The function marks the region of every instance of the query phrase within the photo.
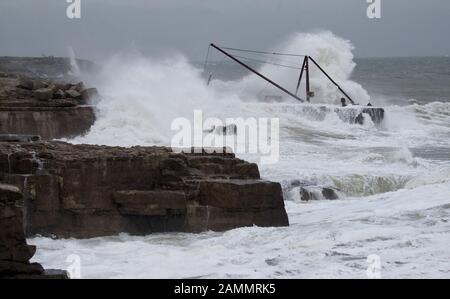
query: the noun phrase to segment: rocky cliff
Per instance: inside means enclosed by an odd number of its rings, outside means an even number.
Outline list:
[[[40,78],[47,78],[62,79],[69,81],[76,79],[73,73],[73,68],[71,59],[66,57],[55,57],[51,56],[35,57],[22,57],[0,56],[0,77],[7,75],[22,76]],[[99,70],[99,66],[89,60],[76,59],[76,64],[81,72],[95,73]]]
[[[28,262],[34,254],[37,248],[26,243],[24,230],[23,213],[21,203],[22,199],[22,195],[18,188],[10,185],[0,184],[0,274],[0,278],[67,278],[67,274],[63,271],[51,270],[44,270],[40,264]]]
[[[68,138],[83,134],[88,131],[95,120],[95,115],[93,107],[89,105],[98,98],[98,94],[95,88],[86,88],[83,83],[70,84],[52,80],[35,78],[23,77],[17,78],[14,76],[9,75],[0,78],[0,134],[32,134],[41,136],[42,139],[47,140],[64,137]]]
[[[81,238],[108,235],[124,232],[135,234],[176,231],[187,232],[199,232],[207,230],[220,231],[245,226],[282,226],[289,225],[280,184],[261,180],[257,165],[238,159],[232,153],[218,154],[213,153],[189,154],[174,153],[169,148],[157,147],[137,147],[127,148],[85,145],[75,145],[59,142],[43,142],[39,143],[0,143],[0,169],[3,182],[17,186],[23,191],[27,208],[26,223],[27,234],[55,235],[59,237],[74,237]]]
[[[244,226],[287,226],[288,222],[280,184],[261,180],[257,165],[238,159],[231,153],[208,153],[204,150],[197,154],[186,154],[174,153],[170,148],[156,147],[137,147],[127,148],[85,145],[74,145],[62,142],[40,141],[79,135],[89,130],[96,119],[92,104],[98,96],[95,89],[87,88],[81,83],[74,84],[66,83],[71,80],[69,59],[49,58],[20,58],[0,57],[0,278],[65,278],[67,273],[55,270],[45,271],[41,265],[29,262],[36,249],[26,243],[25,237],[37,234],[47,236],[84,238],[117,234],[123,232],[134,234],[146,234],[154,232],[199,232],[209,230],[221,231]]]

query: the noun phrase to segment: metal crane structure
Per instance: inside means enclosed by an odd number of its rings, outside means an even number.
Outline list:
[[[354,116],[350,122],[362,124],[364,121],[363,113],[368,114],[376,124],[380,124],[384,118],[384,108],[373,107],[370,103],[366,106],[359,106],[350,96],[324,69],[312,56],[288,53],[269,52],[234,48],[221,46],[211,43],[208,48],[205,63],[205,71],[208,63],[211,48],[217,51],[268,83],[285,94],[303,103],[309,103],[315,95],[311,89],[310,80],[310,68],[313,64],[342,94],[341,102],[345,108],[347,99],[354,108]],[[287,88],[276,82],[253,67],[244,61],[250,61],[265,64],[270,64],[281,67],[299,70],[299,75],[294,93]],[[285,56],[289,56],[299,61],[303,58],[301,67],[268,61],[255,59],[238,55],[230,52],[242,52],[262,55]],[[305,91],[306,99],[302,99],[299,95],[300,88],[303,78],[305,79]],[[339,116],[343,115],[343,107],[337,107],[333,109]],[[208,85],[212,78],[212,72],[208,77]],[[347,107],[346,112],[350,112]]]
[[[207,63],[210,48],[214,48],[216,50],[259,77],[291,97],[301,102],[305,101],[298,96],[299,89],[304,75],[305,75],[306,85],[306,101],[309,102],[314,95],[310,88],[310,61],[328,78],[349,101],[351,104],[356,105],[353,100],[340,86],[311,56],[307,55],[290,54],[273,52],[269,52],[249,50],[225,47],[220,47],[211,42],[208,49],[208,52],[205,64]],[[240,58],[244,58],[249,59],[249,58],[234,55],[226,50],[240,51],[250,53],[265,54],[285,56],[303,57],[303,62],[300,71],[295,93],[291,92],[286,88],[275,82],[246,63]],[[290,67],[292,66],[277,64],[278,66],[285,67]]]

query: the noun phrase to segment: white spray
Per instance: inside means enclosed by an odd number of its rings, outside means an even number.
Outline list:
[[[69,46],[68,49],[69,56],[71,69],[69,73],[69,75],[71,75],[75,77],[80,77],[81,75],[81,71],[77,62],[75,53],[72,47],[73,46]]]
[[[256,100],[252,92],[258,89],[264,82],[252,75],[248,76],[237,82],[227,83],[217,80],[211,86],[207,86],[200,70],[188,63],[187,59],[180,55],[157,61],[143,57],[135,52],[116,55],[107,62],[102,71],[90,84],[98,87],[103,98],[98,106],[97,121],[89,133],[81,138],[77,138],[72,142],[80,142],[130,146],[138,144],[144,145],[168,143],[173,133],[170,129],[171,120],[180,117],[192,117],[193,109],[200,109],[212,116],[224,117],[227,112],[229,117],[240,117],[243,113],[242,101]],[[276,50],[294,53],[307,53],[314,57],[330,74],[334,78],[344,86],[352,96],[362,102],[368,101],[369,97],[362,87],[349,79],[354,66],[351,43],[336,36],[329,31],[315,34],[295,34]],[[312,88],[318,94],[314,101],[333,103],[339,96],[337,90],[327,79],[316,70],[312,70],[311,77]],[[268,74],[275,80],[287,86],[293,86],[298,77],[266,64],[260,71]],[[74,62],[74,72],[80,71]],[[224,85],[229,87],[224,91]]]

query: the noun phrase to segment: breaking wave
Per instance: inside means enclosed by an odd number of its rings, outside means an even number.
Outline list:
[[[135,51],[118,54],[110,59],[97,76],[84,76],[88,83],[99,88],[103,99],[96,105],[97,121],[86,135],[70,140],[70,142],[128,146],[139,145],[169,145],[174,132],[170,130],[171,121],[178,117],[192,119],[193,109],[201,109],[205,115],[221,118],[232,117],[279,117],[281,126],[281,158],[275,169],[261,165],[263,175],[267,178],[281,181],[292,179],[312,180],[319,184],[332,186],[339,189],[346,196],[365,196],[398,190],[407,186],[409,179],[416,178],[420,173],[428,171],[429,165],[411,152],[410,148],[419,148],[431,145],[450,146],[450,103],[435,102],[421,105],[415,103],[405,106],[390,105],[385,107],[385,118],[381,125],[375,125],[367,114],[363,125],[355,125],[350,122],[359,112],[357,108],[337,111],[332,103],[338,99],[336,88],[319,73],[312,70],[311,77],[312,88],[316,93],[314,100],[329,99],[320,105],[301,104],[287,100],[276,103],[263,102],[252,95],[263,83],[252,75],[247,76],[236,82],[214,80],[212,86],[207,86],[201,70],[193,66],[181,55],[161,60],[147,59]],[[370,97],[362,87],[349,79],[355,66],[351,43],[328,32],[323,32],[316,34],[295,34],[284,43],[272,50],[291,53],[309,53],[335,78],[347,88],[352,97],[369,101]],[[287,86],[295,83],[294,77],[272,65],[265,65],[260,70]],[[241,155],[246,159],[257,162],[252,155]]]
[[[100,74],[94,76],[85,76],[85,80],[91,85],[98,87],[103,98],[97,106],[98,111],[97,115],[98,119],[89,133],[82,138],[76,138],[72,142],[80,142],[125,145],[167,143],[172,135],[169,124],[175,117],[191,117],[193,109],[201,109],[213,116],[219,117],[226,113],[235,116],[241,116],[242,103],[246,101],[258,101],[252,91],[261,88],[262,81],[250,75],[232,83],[214,79],[212,86],[207,86],[206,81],[202,76],[202,71],[192,65],[181,55],[169,58],[155,60],[144,57],[135,51],[118,54],[108,60]],[[370,98],[365,90],[358,84],[349,79],[355,65],[352,52],[353,47],[350,42],[334,35],[329,31],[315,34],[296,34],[276,49],[280,51],[310,54],[360,102],[367,103]],[[311,68],[311,84],[317,95],[314,101],[333,104],[339,97],[336,87],[320,74],[317,69]],[[263,65],[260,71],[288,86],[294,86],[298,74],[293,74],[270,65]]]
[[[311,56],[333,78],[346,90],[353,99],[357,99],[357,102],[365,105],[370,101],[370,97],[366,90],[358,83],[349,79],[356,65],[354,61],[353,51],[354,47],[350,41],[341,38],[328,31],[324,31],[317,33],[298,33],[294,34],[282,44],[272,49],[274,52],[291,53],[297,53]],[[318,68],[311,64],[310,67],[310,80],[311,88],[315,93],[314,102],[325,103],[338,104],[342,95],[334,84],[325,78]],[[297,86],[298,72],[268,64],[260,69],[261,73],[266,74],[275,81],[281,83],[282,86],[293,87]],[[256,94],[266,87],[266,83],[258,78],[253,74],[244,78],[238,85],[240,90],[245,92],[243,97],[249,97],[249,94]],[[296,65],[300,66],[302,61],[297,57]]]
[[[282,182],[291,227],[285,228],[243,228],[223,233],[149,235],[143,237],[119,236],[86,240],[53,240],[35,237],[30,243],[39,245],[35,259],[48,268],[65,268],[65,253],[82,255],[84,277],[178,277],[182,278],[203,277],[216,278],[365,277],[367,265],[366,258],[369,254],[380,254],[383,259],[383,277],[448,277],[448,254],[450,210],[450,103],[434,102],[422,105],[411,103],[402,106],[387,104],[385,108],[385,120],[378,126],[368,119],[362,126],[348,122],[349,115],[338,115],[333,106],[340,97],[335,87],[312,68],[311,86],[316,94],[313,101],[321,106],[303,105],[288,99],[276,103],[259,100],[255,95],[266,86],[251,75],[232,82],[215,79],[208,87],[201,70],[192,66],[182,55],[162,60],[153,60],[134,53],[118,54],[107,62],[99,75],[84,77],[88,84],[98,87],[103,97],[97,105],[97,121],[85,136],[75,138],[70,142],[128,146],[141,145],[168,144],[173,133],[170,129],[171,120],[178,117],[192,118],[193,109],[203,109],[205,116],[228,117],[280,117],[280,161],[273,165],[259,165],[262,178]],[[360,104],[385,102],[384,99],[371,98],[361,85],[349,79],[355,66],[351,43],[328,32],[296,34],[273,50],[281,52],[306,53],[314,57]],[[322,200],[300,204],[299,182],[313,186],[334,187],[341,200],[331,202]],[[286,86],[295,87],[296,77],[271,65],[265,65],[260,70]],[[240,158],[255,162],[259,160],[255,155],[241,153]]]

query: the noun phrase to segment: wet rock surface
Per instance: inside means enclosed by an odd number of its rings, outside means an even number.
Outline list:
[[[94,108],[88,105],[99,100],[99,96],[98,91],[94,88],[86,88],[82,82],[76,83],[66,83],[47,79],[26,77],[6,77],[0,79],[0,134],[28,134],[39,135],[42,139],[47,140],[59,138],[69,138],[86,133],[95,121],[95,117]]]
[[[383,108],[368,106],[353,105],[344,107],[331,107],[316,105],[306,105],[302,107],[303,112],[313,119],[321,121],[325,119],[326,115],[329,113],[336,113],[341,120],[348,123],[353,124],[358,124],[362,125],[370,119],[373,123],[377,125],[381,124],[384,118],[385,112]]]
[[[309,181],[303,180],[292,180],[287,186],[285,186],[286,190],[297,193],[298,198],[302,201],[321,200],[338,200],[339,196],[340,190],[335,187],[331,186],[322,186]]]
[[[332,187],[312,186],[305,186],[300,188],[300,197],[302,201],[319,200],[335,200],[339,199],[338,191],[337,189]]]
[[[36,250],[35,246],[28,245],[25,238],[24,227],[24,217],[21,202],[23,198],[22,194],[17,187],[0,183],[0,278],[67,278],[66,272],[57,270],[46,271],[39,263],[29,263],[30,258],[34,255]]]
[[[83,82],[69,83],[63,81],[39,78],[25,77],[22,76],[18,77],[10,77],[0,78],[0,107],[15,107],[22,102],[22,106],[33,107],[57,106],[58,104],[65,103],[65,106],[73,106],[90,104],[98,99],[99,95],[96,88],[87,88]],[[66,101],[55,101],[53,100],[61,100],[64,99]]]
[[[244,226],[287,226],[288,222],[280,184],[261,180],[257,165],[238,159],[232,153],[216,154],[205,153],[191,154],[175,153],[165,147],[138,147],[126,148],[88,145],[74,145],[61,142],[14,143],[0,143],[0,168],[3,182],[19,187],[25,195],[26,214],[26,231],[29,236],[35,234],[82,238],[117,234],[123,232],[140,235],[155,232],[179,231],[184,232],[199,232],[209,230],[221,231]]]
[[[70,71],[67,59],[50,58],[0,58],[0,278],[67,278],[67,272],[58,270],[44,270],[40,264],[28,262],[37,248],[26,244],[26,236],[41,235],[45,236],[71,238],[85,238],[118,234],[123,232],[140,235],[156,232],[200,232],[210,230],[220,231],[246,226],[289,226],[280,184],[261,180],[257,165],[235,158],[234,154],[205,152],[186,154],[172,152],[170,148],[156,147],[138,147],[126,148],[88,145],[74,145],[61,142],[46,142],[41,140],[73,137],[87,132],[96,119],[92,106],[100,97],[97,90],[66,76]],[[236,134],[236,127],[214,128],[216,134]]]

